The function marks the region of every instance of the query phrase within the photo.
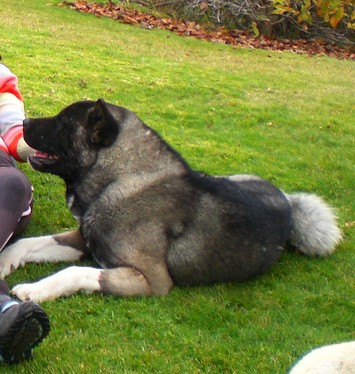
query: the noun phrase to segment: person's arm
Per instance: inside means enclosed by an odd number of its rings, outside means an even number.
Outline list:
[[[16,160],[20,162],[26,162],[29,156],[34,153],[34,150],[28,146],[23,137],[23,125],[17,125],[10,128],[2,137],[8,149],[8,153]]]
[[[0,136],[2,137],[2,141],[0,141],[0,148],[6,151],[18,161],[22,162],[27,161],[28,156],[34,151],[25,143],[23,137],[23,128],[22,123],[25,118],[24,106],[22,96],[19,90],[17,77],[4,65],[0,63]]]

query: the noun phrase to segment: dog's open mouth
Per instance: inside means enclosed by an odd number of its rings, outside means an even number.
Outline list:
[[[36,158],[42,159],[53,160],[58,160],[59,158],[59,156],[57,155],[46,153],[47,152],[36,151],[33,156]]]
[[[45,152],[40,151],[36,151],[33,155],[29,157],[29,161],[33,168],[38,169],[42,169],[47,166],[50,166],[56,163],[60,158],[58,155],[52,154]]]

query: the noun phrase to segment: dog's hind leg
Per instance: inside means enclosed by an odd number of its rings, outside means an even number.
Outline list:
[[[145,277],[136,269],[129,267],[123,267],[112,269],[97,269],[89,267],[80,267],[72,266],[61,271],[36,283],[28,284],[21,284],[14,287],[12,293],[21,300],[32,300],[38,302],[54,299],[63,296],[68,296],[76,293],[80,291],[91,293],[96,291],[110,294],[126,296],[147,296],[151,294],[151,289]]]
[[[75,230],[70,232],[52,236],[43,236],[39,237],[22,239],[7,247],[0,253],[0,278],[2,279],[14,271],[19,267],[28,262],[37,262],[35,263],[48,262],[76,261],[84,256],[84,241],[79,231]]]
[[[170,275],[163,269],[158,269],[151,275],[153,279],[149,282],[145,276],[135,268],[131,267],[121,267],[113,269],[105,270],[101,273],[100,281],[101,291],[104,293],[125,296],[138,296],[161,295],[167,294],[170,290],[173,284]]]
[[[14,295],[21,300],[31,300],[37,302],[56,299],[61,296],[67,296],[83,290],[87,291],[88,293],[100,290],[99,280],[102,269],[97,269],[89,267],[81,267],[71,266],[35,283],[21,284],[15,286],[12,290],[13,295]]]

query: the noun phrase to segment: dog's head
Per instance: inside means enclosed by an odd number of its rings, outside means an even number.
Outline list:
[[[29,146],[37,150],[35,154],[29,158],[30,165],[38,171],[52,173],[60,176],[65,180],[74,180],[94,164],[100,149],[109,147],[115,142],[120,130],[120,126],[128,112],[126,109],[108,104],[101,99],[97,101],[87,101],[77,102],[65,108],[57,116],[45,118],[29,118],[24,121],[24,137]]]

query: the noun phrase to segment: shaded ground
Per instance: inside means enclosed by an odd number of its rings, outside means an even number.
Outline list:
[[[298,54],[319,55],[326,55],[332,57],[343,59],[355,59],[355,49],[344,48],[316,40],[280,40],[270,39],[263,37],[256,37],[243,31],[233,30],[228,30],[222,27],[212,31],[207,30],[200,25],[194,22],[177,20],[169,18],[160,18],[135,9],[129,9],[121,5],[116,4],[110,1],[106,4],[81,1],[74,2],[64,1],[62,4],[80,12],[89,13],[99,16],[106,16],[127,24],[137,25],[144,28],[149,29],[157,28],[169,30],[185,37],[194,37],[213,42],[217,42],[234,46],[242,46],[250,48],[280,51],[291,51]]]

